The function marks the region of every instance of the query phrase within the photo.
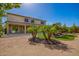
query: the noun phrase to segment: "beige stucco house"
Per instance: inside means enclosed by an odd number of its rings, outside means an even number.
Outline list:
[[[33,23],[36,25],[43,25],[47,22],[46,21],[35,18],[24,16],[10,13],[8,13],[7,16],[7,26],[6,30],[7,34],[20,33],[25,33],[26,35],[27,31],[27,28]]]

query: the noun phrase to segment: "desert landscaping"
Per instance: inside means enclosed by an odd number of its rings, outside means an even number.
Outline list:
[[[19,55],[24,56],[30,56],[28,55],[33,56],[37,56],[35,55],[40,56],[47,56],[47,55],[51,56],[55,55],[53,56],[60,56],[58,55],[63,56],[68,56],[72,55],[75,56],[79,55],[79,42],[78,44],[79,40],[79,34],[77,34],[78,36],[74,39],[76,40],[68,41],[61,41],[64,42],[66,45],[67,43],[67,45],[69,49],[68,49],[65,51],[61,49],[58,49],[54,48],[50,49],[50,48],[42,44],[38,44],[34,45],[33,44],[29,44],[28,38],[32,36],[30,35],[26,34],[28,35],[20,34],[22,35],[18,34],[20,35],[10,35],[3,37],[5,38],[0,38],[0,55],[3,56],[3,55],[6,56],[11,55],[9,56],[13,55],[12,56],[14,55],[21,56]]]
[[[66,5],[66,4],[36,4],[34,6],[36,5],[38,7],[32,8],[32,9],[28,10],[27,7],[24,8],[23,6],[25,5],[26,6],[26,5],[27,4],[19,3],[1,3],[0,6],[0,13],[1,11],[0,18],[0,56],[79,56],[79,23],[78,19],[77,15],[79,14],[77,10],[78,9],[77,5],[74,5],[70,4],[67,6]],[[56,12],[55,14],[51,12],[55,12],[55,10],[49,7],[52,6],[50,7],[55,6],[58,5],[57,8],[56,7],[52,7],[56,9]],[[32,10],[33,9],[34,9],[35,12],[33,12],[36,16],[36,17],[33,15],[29,13],[32,13]],[[64,8],[59,8],[59,5],[62,7],[67,7],[65,10]],[[17,13],[18,11],[22,13],[22,15]],[[43,15],[43,10],[44,11],[46,12],[44,12],[45,14]],[[11,12],[8,11],[13,10],[11,14]],[[48,7],[43,7],[43,6],[47,6]],[[42,18],[41,19],[42,15],[44,18]],[[68,7],[69,6],[71,6],[72,5],[72,7]],[[38,10],[40,11],[38,14]],[[40,5],[42,8],[39,7]],[[77,7],[77,9],[76,8],[74,7]],[[14,12],[15,10],[15,13],[13,13]],[[25,12],[25,17],[24,15]],[[29,16],[26,15],[31,15]],[[65,18],[62,17],[67,17]],[[76,19],[77,17],[77,20],[74,19]],[[72,14],[73,12],[73,16]],[[77,12],[78,14],[76,14]],[[38,16],[39,14],[39,18]],[[46,19],[45,17],[47,17]],[[24,10],[26,11],[23,11]],[[47,19],[49,20],[46,20]]]

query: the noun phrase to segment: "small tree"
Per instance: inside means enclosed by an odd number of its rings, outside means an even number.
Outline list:
[[[35,41],[37,33],[38,33],[39,26],[34,25],[33,27],[31,24],[31,26],[27,28],[27,31],[31,33],[32,34],[32,38],[34,42]]]
[[[57,32],[57,31],[56,27],[55,27],[51,25],[42,25],[44,26],[40,26],[42,27],[40,28],[42,33],[43,33],[44,36],[47,42],[50,43],[52,35]]]
[[[42,25],[39,30],[40,30],[40,31],[43,35],[46,40],[48,40],[47,36],[46,33],[47,35],[47,30],[48,26],[46,25]]]
[[[61,23],[55,23],[51,25],[53,26],[59,31],[57,32],[62,32],[62,28]]]
[[[68,32],[68,28],[65,23],[62,27],[62,31],[63,33],[67,33]]]
[[[72,33],[73,32],[71,27],[68,28],[68,33]]]
[[[71,32],[73,33],[77,33],[78,31],[78,25],[77,27],[74,23],[70,28],[71,28]]]

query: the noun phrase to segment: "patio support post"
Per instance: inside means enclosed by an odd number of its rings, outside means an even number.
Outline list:
[[[26,25],[24,26],[25,30],[24,32],[26,35]]]
[[[19,34],[19,26],[17,24],[18,32]]]
[[[9,24],[7,24],[7,34],[9,34]]]

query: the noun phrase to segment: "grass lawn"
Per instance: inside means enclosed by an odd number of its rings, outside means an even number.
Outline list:
[[[68,35],[64,35],[61,37],[56,37],[52,38],[54,37],[51,38],[57,40],[69,41],[74,40],[76,38],[74,37],[76,36],[72,35],[66,34]],[[37,36],[37,37],[41,39],[45,39],[42,33],[38,33]]]
[[[55,37],[56,40],[59,40],[70,41],[75,39],[75,36],[73,35],[64,35],[61,37]]]

